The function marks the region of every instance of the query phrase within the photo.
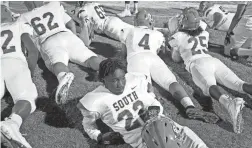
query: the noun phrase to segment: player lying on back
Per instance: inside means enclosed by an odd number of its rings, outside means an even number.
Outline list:
[[[226,51],[233,57],[246,56],[252,56],[252,2],[250,1],[244,1],[246,2],[241,2],[237,5],[237,9],[232,21],[229,27],[226,36],[224,45],[225,44],[226,45],[225,50]]]
[[[243,93],[252,94],[252,85],[247,83],[243,81],[225,65],[219,60],[215,58],[208,54],[208,48],[207,44],[209,40],[209,33],[201,28],[199,25],[200,18],[197,10],[193,8],[186,8],[183,12],[182,29],[181,27],[180,31],[174,34],[169,42],[170,46],[172,49],[172,58],[175,62],[179,62],[183,60],[186,66],[186,70],[191,73],[192,78],[195,84],[203,91],[204,95],[209,96],[220,102],[225,108],[228,112],[232,120],[233,128],[235,133],[241,133],[242,127],[242,116],[241,111],[244,106],[244,102],[242,98],[233,98],[226,93],[227,92],[223,93],[217,85],[217,82],[233,90]]]
[[[199,6],[199,14],[201,14],[202,18],[207,24],[209,27],[209,28],[222,31],[227,32],[233,18],[235,14],[236,13],[227,12],[229,11],[225,10],[222,6],[212,3],[214,2],[202,1]]]
[[[113,39],[120,41],[121,40],[120,38],[125,35],[122,35],[121,29],[126,28],[133,28],[134,26],[124,22],[119,18],[114,16],[107,16],[104,11],[100,4],[92,2],[78,2],[78,4],[76,8],[72,13],[81,21],[81,29],[80,36],[79,36],[84,42],[87,47],[91,42],[94,36],[93,31],[94,31],[99,34],[104,34]],[[89,35],[88,37],[86,32],[89,32],[90,36]]]
[[[21,19],[25,20],[27,22],[33,27],[35,35],[40,46],[41,55],[47,67],[57,78],[59,82],[56,92],[55,99],[57,104],[65,103],[67,99],[68,93],[69,88],[74,78],[74,74],[69,70],[68,65],[69,60],[82,66],[89,67],[97,71],[99,67],[100,59],[97,55],[87,48],[81,40],[75,35],[76,31],[75,25],[73,21],[70,16],[66,14],[64,9],[62,5],[58,2],[50,2],[46,4],[21,15]],[[38,6],[39,4],[33,5]]]
[[[135,72],[142,73],[150,77],[150,81],[152,79],[160,86],[167,91],[170,92],[173,97],[182,104],[185,110],[187,117],[191,119],[197,119],[202,120],[206,122],[215,123],[218,121],[218,117],[214,113],[205,112],[199,109],[195,108],[194,104],[189,96],[182,86],[178,83],[174,74],[170,70],[164,62],[157,54],[161,50],[165,47],[165,39],[162,33],[153,29],[154,25],[154,21],[151,15],[144,10],[140,11],[136,15],[134,20],[135,28],[126,28],[121,30],[126,32],[127,30],[128,34],[124,41],[125,47],[127,51],[127,64],[128,62],[127,71],[130,72]]]
[[[187,127],[179,125],[167,117],[164,117],[163,112],[163,108],[158,100],[156,100],[154,93],[150,91],[152,86],[151,86],[146,75],[138,73],[126,73],[126,65],[121,60],[115,59],[107,59],[101,62],[99,70],[99,78],[103,84],[91,92],[88,93],[82,98],[77,106],[80,110],[83,116],[82,124],[85,131],[89,136],[90,138],[95,140],[100,144],[120,144],[123,140],[135,148],[153,148],[151,145],[153,144],[152,140],[144,142],[142,140],[142,134],[144,139],[155,139],[158,144],[157,148],[165,147],[180,148],[178,147],[189,148],[207,148],[204,142],[191,130]],[[155,123],[162,123],[162,120],[169,120],[166,125],[166,128],[149,124],[144,127],[145,130],[156,129],[150,131],[147,135],[146,131],[142,131],[144,125],[148,118],[145,118],[152,113],[160,117],[155,120]],[[97,119],[101,119],[106,124],[113,129],[113,132],[102,133],[97,129],[95,124]],[[160,136],[165,136],[161,134],[166,132],[166,137],[159,138],[153,137],[155,133]],[[161,139],[167,139],[166,143]]]
[[[31,75],[33,75],[35,68],[37,64],[38,56],[38,51],[30,37],[30,35],[33,35],[33,31],[32,27],[28,24],[22,21],[18,20],[14,22],[12,18],[11,13],[7,7],[1,4],[1,49],[0,53],[1,59],[0,89],[1,87],[0,96],[2,100],[5,92],[6,87],[12,97],[14,104],[11,115],[4,120],[6,121],[1,121],[0,125],[1,127],[1,138],[9,144],[9,147],[18,147],[31,148],[30,144],[25,139],[20,132],[20,128],[23,122],[30,114],[34,112],[36,108],[35,101],[37,98],[37,90],[35,85],[32,80]],[[26,49],[23,49],[21,45],[22,43]],[[28,53],[28,57],[26,57],[26,53]]]
[[[208,25],[211,29],[213,29],[223,31],[227,33],[228,41],[224,50],[224,54],[234,59],[237,58],[238,60],[238,56],[241,56],[252,55],[252,39],[248,37],[252,36],[251,30],[249,28],[249,24],[246,25],[246,22],[248,22],[250,16],[252,16],[251,12],[248,6],[246,10],[245,9],[246,4],[239,4],[241,5],[241,9],[237,9],[237,13],[233,13],[229,12],[222,7],[222,6],[214,4],[213,2],[202,1],[200,4],[199,9],[200,14],[202,14],[203,19]],[[244,18],[242,20],[236,28],[235,27],[239,21],[240,18]],[[233,23],[232,27],[231,27],[231,23],[233,19],[236,19],[235,24]],[[245,13],[245,15],[244,16],[241,14]],[[235,29],[233,33],[233,31],[234,27]],[[229,29],[230,27],[233,29]],[[235,18],[233,17],[236,16]]]

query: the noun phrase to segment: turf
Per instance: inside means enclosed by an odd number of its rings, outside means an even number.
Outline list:
[[[26,134],[25,137],[30,144],[35,148],[106,148],[130,148],[130,146],[126,144],[117,146],[107,146],[97,145],[95,141],[89,139],[83,130],[82,123],[81,124],[82,118],[80,111],[75,107],[79,99],[99,85],[100,83],[87,80],[89,70],[72,63],[68,64],[70,69],[75,75],[75,79],[70,89],[69,102],[63,106],[57,106],[51,96],[58,83],[55,76],[47,70],[42,60],[39,60],[33,80],[36,85],[39,95],[37,102],[37,110],[26,120],[21,128],[21,133]],[[251,148],[252,143],[251,139],[252,135],[252,120],[251,116],[252,112],[250,108],[244,108],[243,115],[245,122],[244,126],[245,130],[241,134],[237,135],[232,132],[232,127],[226,111],[215,101],[213,101],[213,107],[216,112],[223,120],[217,124],[207,124],[200,121],[190,120],[186,119],[181,107],[178,102],[174,101],[171,95],[156,85],[155,86],[155,92],[164,99],[161,100],[165,110],[166,114],[170,115],[179,124],[188,126],[202,138],[210,148]],[[219,59],[234,71],[239,77],[248,82],[252,83],[252,70],[251,65],[252,59],[235,61],[232,61],[228,58],[216,53],[210,53],[215,57]],[[178,80],[185,88],[191,97],[192,97],[193,90],[199,89],[193,84],[191,77],[185,70],[183,65],[174,63],[169,57],[169,55],[160,55],[167,65],[175,74]],[[91,45],[91,49],[103,57],[113,57],[116,51],[120,49],[122,43],[100,36],[96,35],[95,40]],[[164,22],[171,16],[179,12],[179,10],[173,9],[166,9],[146,8],[146,10],[155,15],[155,18],[157,27],[161,27]],[[7,93],[1,101],[1,121],[11,113],[11,108],[13,104],[11,97]],[[224,33],[210,30],[210,42],[222,45],[224,37]],[[123,7],[107,6],[106,4],[105,10],[108,14],[113,15],[123,9]],[[11,6],[20,12],[25,11],[25,7],[19,2],[12,2]],[[252,104],[251,98],[245,95],[240,94],[225,88],[229,92],[235,96],[241,96],[250,104]],[[202,99],[192,98],[197,107],[202,108]],[[133,17],[128,17],[123,20],[129,23],[133,23]],[[99,124],[102,131],[106,131],[108,128],[103,128],[102,124]],[[211,47],[214,50],[218,51],[219,49]],[[187,2],[183,2],[182,5]]]

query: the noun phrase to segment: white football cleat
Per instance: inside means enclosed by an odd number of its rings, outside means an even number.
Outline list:
[[[57,104],[62,104],[66,103],[68,95],[68,91],[71,84],[74,78],[74,74],[70,72],[66,73],[62,79],[61,79],[57,88],[55,96],[55,100]]]
[[[229,100],[228,107],[228,112],[230,116],[232,121],[233,127],[234,132],[238,134],[242,132],[243,128],[243,121],[242,114],[242,110],[244,106],[245,100],[244,102],[243,98],[234,98],[233,100]]]
[[[120,13],[119,13],[116,15],[122,18],[127,16],[131,16],[131,14],[130,10],[126,9]]]
[[[13,146],[11,147],[26,148],[32,148],[31,146],[22,135],[19,130],[18,126],[16,122],[8,118],[6,119],[4,120],[6,121],[1,121],[1,137],[2,135],[4,139],[8,140],[8,144],[9,143]]]

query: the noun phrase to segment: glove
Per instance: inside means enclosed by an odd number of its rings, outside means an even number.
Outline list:
[[[97,138],[97,140],[99,144],[110,145],[124,144],[125,143],[123,139],[121,134],[117,132],[108,132],[103,134],[101,133],[99,134]]]
[[[160,111],[160,107],[158,106],[149,106],[147,111],[145,111],[142,109],[140,109],[138,113],[140,117],[144,122],[148,121],[148,120],[158,116]]]
[[[190,120],[191,119],[200,120],[207,123],[211,123],[213,124],[217,123],[220,119],[216,114],[210,112],[206,112],[202,110],[192,107],[186,109],[186,114]]]
[[[234,34],[233,32],[228,33],[230,32],[227,32],[224,42],[224,44],[226,47],[229,43],[230,45],[230,39],[231,35],[235,35]]]

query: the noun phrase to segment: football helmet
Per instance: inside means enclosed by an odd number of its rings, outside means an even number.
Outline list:
[[[182,16],[181,29],[190,30],[195,30],[199,27],[201,18],[200,17],[198,12],[195,8],[191,7],[187,8],[186,7],[183,11]]]
[[[152,29],[153,29],[154,25],[154,20],[152,15],[145,10],[140,10],[136,15],[134,19],[134,25],[137,26],[146,26]]]

